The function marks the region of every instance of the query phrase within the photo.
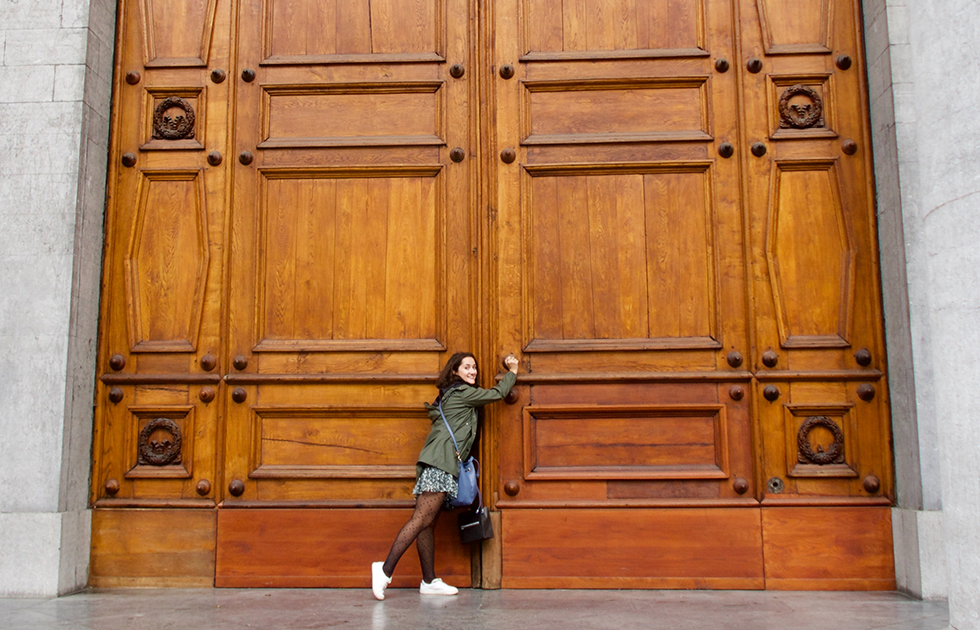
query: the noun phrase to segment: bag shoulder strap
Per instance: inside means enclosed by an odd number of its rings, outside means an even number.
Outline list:
[[[458,461],[462,461],[458,445],[453,432],[446,418],[442,408],[442,402],[440,399],[438,406],[439,411],[442,418],[446,426],[454,445],[455,453]]]

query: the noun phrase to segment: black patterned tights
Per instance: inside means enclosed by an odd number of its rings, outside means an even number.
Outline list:
[[[415,540],[420,560],[424,581],[428,583],[435,579],[434,564],[434,529],[443,505],[446,496],[445,492],[424,492],[417,497],[415,510],[411,518],[402,528],[396,537],[383,567],[386,576],[392,576],[397,563],[414,540]]]

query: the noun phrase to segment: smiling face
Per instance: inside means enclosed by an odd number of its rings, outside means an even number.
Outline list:
[[[477,367],[475,359],[471,357],[464,357],[459,367],[455,372],[460,378],[464,382],[470,385],[475,385],[477,376]]]

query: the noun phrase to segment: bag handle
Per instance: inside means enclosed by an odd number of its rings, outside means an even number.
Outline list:
[[[458,461],[462,462],[458,444],[455,439],[454,434],[444,414],[442,407],[442,401],[440,400],[438,404],[438,408],[441,416],[446,426],[451,438],[454,445],[455,453]]]

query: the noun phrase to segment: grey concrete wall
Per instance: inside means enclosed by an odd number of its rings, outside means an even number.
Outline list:
[[[90,540],[90,513],[87,508],[101,255],[115,7],[113,0],[5,0],[0,6],[0,104],[0,284],[0,493],[0,596],[37,596],[61,594],[83,587],[87,581]]]
[[[901,588],[926,597],[948,597],[951,628],[980,630],[980,474],[976,463],[980,432],[980,172],[975,154],[980,142],[980,119],[972,112],[971,95],[980,83],[980,60],[970,49],[980,35],[980,15],[975,0],[864,0],[882,259],[899,503],[894,513],[897,571]]]
[[[929,315],[931,286],[928,270],[928,250],[919,192],[919,158],[914,91],[915,86],[907,0],[864,0],[865,39],[875,168],[878,224],[889,375],[898,505],[892,514],[898,588],[918,597],[933,599],[946,597],[946,573],[942,524],[942,489]]]
[[[976,153],[980,142],[980,118],[975,114],[974,94],[980,84],[980,59],[974,49],[980,35],[980,11],[975,0],[908,0],[910,52],[909,61],[913,76],[912,99],[916,121],[915,143],[918,161],[918,198],[926,260],[928,321],[923,323],[931,352],[933,401],[942,492],[942,516],[948,576],[947,590],[952,629],[980,629],[980,471],[977,462],[980,445],[980,169]]]

